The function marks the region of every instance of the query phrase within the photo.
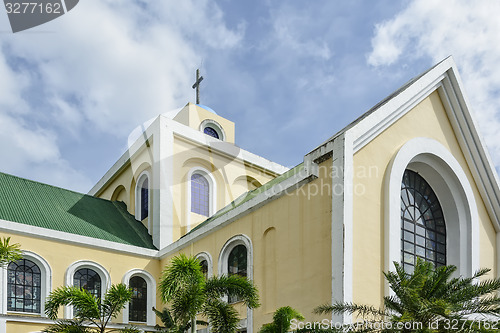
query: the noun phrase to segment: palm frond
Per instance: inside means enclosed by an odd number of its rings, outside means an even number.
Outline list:
[[[0,240],[0,267],[4,267],[9,263],[17,260],[22,259],[22,252],[20,246],[18,243],[10,244],[11,237],[5,237],[1,239]]]
[[[237,275],[231,275],[229,276],[223,275],[216,277],[212,277],[207,280],[205,284],[205,292],[209,298],[213,299],[221,297],[225,295],[234,296],[244,301],[245,304],[250,308],[255,308],[259,306],[259,298],[257,288],[247,278]]]
[[[329,304],[320,305],[313,310],[313,313],[318,314],[327,314],[331,313],[336,314],[344,314],[342,313],[355,314],[364,317],[368,316],[381,317],[385,318],[389,314],[380,309],[378,309],[372,306],[364,305],[360,305],[352,303],[336,303],[331,305]]]
[[[201,284],[204,282],[204,278],[199,261],[193,257],[188,257],[184,254],[180,254],[172,259],[170,265],[167,266],[163,272],[160,280],[159,289],[161,298],[164,302],[168,302],[180,289],[185,288],[186,285]]]
[[[42,332],[49,333],[90,333],[91,331],[89,328],[83,325],[82,321],[78,320],[61,320],[46,328],[42,330]]]
[[[49,318],[55,320],[57,317],[59,306],[68,306],[72,305],[74,308],[78,318],[85,319],[99,318],[100,314],[99,307],[99,301],[95,298],[86,290],[71,286],[56,288],[51,292],[45,305],[45,312]]]
[[[231,333],[235,332],[238,327],[239,318],[238,317],[238,312],[231,305],[224,302],[219,299],[209,299],[205,304],[203,310],[203,314],[208,318],[210,323],[211,331],[217,333]]]

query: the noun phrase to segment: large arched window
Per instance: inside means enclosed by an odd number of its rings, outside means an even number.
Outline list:
[[[133,294],[129,306],[129,321],[140,322],[147,322],[147,309],[148,311],[147,297],[148,293],[146,280],[140,276],[133,276],[130,280],[129,286],[132,290]]]
[[[76,271],[73,278],[73,285],[80,288],[84,289],[88,291],[95,297],[101,298],[101,278],[97,272],[92,269],[88,268],[81,268]]]
[[[417,173],[410,170],[405,170],[401,187],[401,230],[402,244],[401,251],[402,261],[405,271],[412,272],[417,259],[417,257],[432,263],[436,266],[446,265],[446,229],[443,212],[438,199],[430,185]]]
[[[191,212],[206,216],[210,216],[210,186],[208,181],[202,174],[198,173],[194,173],[191,177]]]
[[[42,275],[39,266],[32,261],[27,259],[23,259],[13,262],[8,265],[7,292],[7,311],[14,311],[34,313],[41,313],[42,280]]]

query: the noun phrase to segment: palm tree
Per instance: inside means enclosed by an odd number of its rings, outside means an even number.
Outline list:
[[[16,243],[14,244],[9,244],[11,238],[9,237],[5,238],[5,237],[0,240],[0,268],[3,268],[8,265],[8,263],[18,260],[22,258],[22,253],[20,247],[20,245]]]
[[[190,320],[185,326],[178,326],[178,321],[173,317],[168,308],[164,308],[161,312],[153,307],[152,310],[156,315],[162,322],[163,326],[157,324],[155,327],[158,332],[167,333],[183,333],[188,331],[191,326]],[[197,320],[195,324],[200,325],[208,326],[208,322]]]
[[[453,266],[443,266],[435,268],[432,264],[419,259],[412,274],[408,274],[399,263],[394,263],[396,268],[394,272],[383,273],[395,295],[384,297],[384,309],[379,309],[371,306],[348,303],[338,303],[331,305],[323,305],[316,308],[315,313],[322,314],[331,313],[340,314],[345,313],[354,314],[373,323],[389,323],[382,330],[379,325],[369,325],[359,326],[357,331],[370,332],[380,331],[387,332],[456,332],[460,330],[467,332],[499,332],[496,323],[500,318],[500,298],[498,292],[500,288],[500,278],[485,279],[485,275],[491,270],[482,268],[471,277],[451,278],[457,268]]]
[[[289,306],[284,306],[286,307],[281,307],[276,310],[273,316],[273,323],[264,324],[260,329],[259,333],[285,333],[289,331],[291,326],[291,320],[294,319],[300,320],[304,320],[303,315],[294,309]]]
[[[82,288],[72,286],[62,287],[58,288],[51,292],[45,305],[45,311],[48,317],[53,320],[57,319],[58,310],[60,306],[73,306],[75,316],[75,320],[60,320],[43,331],[49,333],[60,332],[98,332],[100,333],[116,331],[123,332],[140,332],[134,328],[111,330],[105,328],[111,320],[115,318],[130,300],[132,296],[132,290],[123,284],[118,284],[111,286],[102,299],[94,296],[88,291]],[[86,327],[84,323],[90,324]]]
[[[172,259],[170,265],[166,267],[162,274],[159,286],[160,294],[163,301],[169,304],[172,317],[176,327],[190,328],[192,333],[195,333],[196,316],[199,314],[209,320],[213,333],[230,333],[236,331],[239,319],[237,311],[229,304],[221,299],[225,296],[235,296],[242,300],[249,308],[259,307],[257,290],[253,284],[245,278],[237,275],[213,277],[206,279],[202,272],[199,261],[195,258],[181,254]]]

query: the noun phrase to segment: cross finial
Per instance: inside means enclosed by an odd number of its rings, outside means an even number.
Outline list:
[[[196,104],[200,104],[200,92],[199,90],[200,84],[204,77],[200,76],[200,72],[198,68],[196,71],[196,81],[191,88],[196,89]]]

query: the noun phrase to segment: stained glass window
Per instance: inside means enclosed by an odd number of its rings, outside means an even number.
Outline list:
[[[243,245],[236,245],[231,251],[228,258],[228,275],[239,275],[247,278],[247,248]],[[228,302],[233,303],[238,302],[240,299],[237,297],[229,297]]]
[[[443,212],[437,197],[428,183],[417,173],[406,169],[403,178],[401,192],[401,239],[402,245],[401,249],[402,261],[404,267],[407,272],[412,272],[417,258],[421,258],[438,266],[446,265],[446,227],[444,219]]]
[[[149,179],[145,178],[141,186],[141,201],[140,205],[141,213],[140,215],[142,220],[148,217],[149,203],[149,195],[148,180]]]
[[[219,136],[216,130],[211,127],[208,127],[208,126],[204,128],[204,133],[215,138],[219,139]]]
[[[132,298],[129,305],[129,320],[137,322],[147,322],[147,283],[141,276],[135,276],[130,279],[130,287],[133,293]]]
[[[209,216],[209,199],[210,191],[209,184],[207,180],[203,175],[195,173],[191,178],[191,211],[200,215]]]
[[[33,262],[27,259],[22,259],[17,261],[12,262],[8,265],[7,300],[8,305],[7,307],[8,311],[16,311],[34,313],[40,313],[41,309],[41,272],[38,266]]]
[[[91,269],[87,268],[83,268],[76,271],[74,275],[73,284],[75,286],[86,290],[90,292],[94,296],[100,298],[101,296],[101,279],[98,273]]]

